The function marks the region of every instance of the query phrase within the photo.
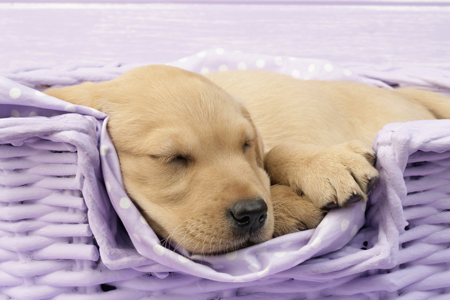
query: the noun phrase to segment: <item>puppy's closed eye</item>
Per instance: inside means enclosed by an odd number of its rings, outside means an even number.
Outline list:
[[[246,140],[242,147],[243,149],[243,151],[244,153],[253,146],[253,141],[255,140],[251,139],[247,139],[249,140]]]
[[[162,155],[151,155],[150,157],[154,159],[163,164],[183,165],[184,166],[188,164],[192,159],[187,156],[179,155],[170,155],[166,156]]]

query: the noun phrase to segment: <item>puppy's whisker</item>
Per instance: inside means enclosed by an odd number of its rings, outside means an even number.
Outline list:
[[[212,254],[213,252],[213,246],[212,246],[214,239],[215,241],[215,236],[213,235],[208,236],[210,237],[209,246],[207,250],[208,255],[209,254]]]
[[[168,245],[172,241],[173,241],[175,245],[170,246],[174,247],[174,251],[176,251],[180,248],[185,248],[186,243],[185,243],[189,237],[189,228],[197,224],[196,220],[194,219],[188,219],[183,222],[173,230],[172,231],[170,235],[165,239],[164,244]],[[186,228],[182,226],[189,222],[191,222],[190,226]],[[181,237],[181,239],[177,238],[177,241],[173,238],[177,236]],[[185,234],[181,234],[184,232],[185,230]]]
[[[186,220],[182,222],[175,228],[174,228],[166,238],[164,238],[164,242],[163,245],[166,246],[167,246],[167,242],[168,244],[170,240],[175,233],[176,235],[177,230],[187,222],[191,220],[189,219]]]
[[[197,225],[195,224],[200,223],[196,220],[193,221],[195,222],[192,222],[190,226],[185,229],[186,234],[189,234],[190,232],[190,228],[191,230],[192,226]]]
[[[204,249],[206,245],[206,240],[209,236],[209,234],[206,234],[206,235],[203,241],[202,253],[206,253],[204,251]]]
[[[189,227],[185,228],[183,228],[185,233],[186,234],[181,235],[182,239],[178,242],[176,244],[175,250],[179,249],[177,248],[185,247],[195,241],[197,237],[202,234],[200,232],[196,235],[193,238],[191,234],[196,232],[200,226],[195,227],[195,226],[199,224],[199,222],[195,220],[194,220]],[[195,253],[195,248],[192,250],[190,250],[191,253]],[[195,230],[190,229],[194,226]],[[196,246],[197,247],[198,243]]]
[[[195,254],[198,253],[196,251],[197,247],[200,242],[198,242],[195,246],[192,252]]]
[[[190,228],[199,223],[195,220],[193,220],[189,226],[190,227],[184,228],[182,228],[179,230],[184,229],[185,234],[181,234],[179,235],[183,238],[178,242],[176,242],[176,244],[175,251],[179,249],[179,248],[183,248],[184,245],[187,245],[187,241],[189,240],[190,234]]]
[[[195,251],[197,248],[198,244],[202,243],[200,242],[202,241],[198,241],[198,242],[194,248],[193,253],[197,253]],[[198,236],[202,234],[201,232],[199,233],[195,236],[193,236],[195,237],[191,239],[194,241],[195,241]]]
[[[219,244],[219,249],[222,249],[221,246],[223,239],[224,238],[221,238]]]
[[[213,252],[213,248],[212,244],[213,246],[213,241],[215,240],[215,236],[212,236],[210,240],[209,247],[209,251],[208,251],[211,255]]]
[[[205,248],[207,244],[206,241],[208,237],[210,237],[209,233],[208,235],[207,233],[205,237],[203,240],[199,239],[197,245],[196,243],[195,250],[200,243],[201,247],[202,245],[201,250],[200,252],[199,250],[199,254],[204,255],[205,253]],[[198,236],[202,234],[203,233],[200,233],[196,235],[194,239],[197,239]]]

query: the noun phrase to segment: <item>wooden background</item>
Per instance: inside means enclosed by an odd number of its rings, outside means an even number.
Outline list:
[[[98,62],[165,63],[214,47],[267,54],[328,59],[342,64],[359,63],[405,65],[416,65],[450,69],[450,0],[440,1],[332,1],[306,1],[302,0],[270,1],[245,0],[241,1],[158,1],[81,1],[72,4],[61,1],[48,1],[44,3],[25,1],[9,3],[0,0],[0,70],[54,66],[69,62],[94,61]]]

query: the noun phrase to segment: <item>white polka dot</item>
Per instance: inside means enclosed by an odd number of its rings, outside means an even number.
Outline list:
[[[189,262],[189,258],[188,260],[186,257],[179,255],[178,258],[179,261],[184,264],[185,263]]]
[[[298,70],[293,70],[292,72],[292,76],[295,78],[299,78],[300,76],[300,71]]]
[[[261,59],[256,62],[256,66],[261,69],[262,67],[263,69],[265,65],[265,61]]]
[[[205,75],[209,73],[209,69],[207,67],[203,67],[200,72],[202,75]]]
[[[225,65],[223,64],[219,66],[219,71],[222,72],[229,70],[227,69],[229,68]]]
[[[252,264],[248,266],[248,269],[253,272],[256,272],[260,270],[260,267],[259,266],[255,264]]]
[[[153,246],[153,250],[157,255],[162,256],[164,253],[165,252],[165,248],[160,245],[157,244]]]
[[[105,182],[106,188],[109,193],[111,190],[111,186],[109,182]]]
[[[316,67],[314,64],[310,64],[308,67],[308,72],[313,73],[315,71]]]
[[[326,218],[324,218],[320,223],[318,226],[318,228],[322,228],[324,226],[328,223],[328,219]]]
[[[269,269],[267,268],[257,273],[258,276],[261,277],[262,277],[268,274],[269,273]]]
[[[348,219],[344,219],[341,223],[341,231],[346,231],[349,225],[349,221]]]
[[[131,200],[129,198],[125,197],[121,198],[119,203],[121,208],[126,209],[128,209],[131,205]]]
[[[281,257],[285,256],[286,252],[276,252],[273,254],[277,257]]]
[[[194,254],[195,255],[191,255],[191,260],[203,261],[201,260],[203,260],[203,256],[202,255]]]
[[[9,93],[10,97],[13,99],[17,99],[21,96],[21,92],[20,89],[16,88],[12,88]]]
[[[201,57],[205,57],[206,56],[206,52],[200,52],[196,54],[198,55],[196,56]]]
[[[41,97],[45,95],[44,93],[39,91],[35,91],[35,95]]]
[[[226,258],[231,261],[232,260],[236,259],[237,257],[237,252],[231,252],[226,254]]]
[[[357,226],[355,224],[354,227],[353,227],[351,232],[351,236],[355,236],[358,230]]]
[[[35,112],[34,111],[30,112],[29,116],[37,116],[39,115]]]
[[[135,232],[133,235],[136,240],[140,243],[141,243],[141,238],[139,236],[139,234],[138,236]]]
[[[11,116],[14,117],[20,117],[20,115],[19,111],[16,110],[12,110],[11,112]]]
[[[224,53],[224,49],[220,48],[218,48],[214,51],[219,55],[222,55]]]
[[[312,243],[311,244],[312,247],[314,248],[318,248],[320,246],[321,242],[322,241],[320,237],[316,237]]]
[[[283,58],[281,57],[275,57],[274,61],[276,65],[281,66],[283,63]]]
[[[64,110],[68,112],[76,112],[76,108],[73,104],[69,104],[65,106]]]
[[[101,145],[100,150],[100,154],[103,156],[105,156],[107,153],[109,149],[107,145]]]
[[[289,57],[289,58],[290,61],[294,61],[298,58],[294,57]]]
[[[149,225],[145,218],[142,216],[140,218],[141,223],[143,223],[145,225]]]
[[[187,57],[181,59],[179,59],[179,62],[186,62],[187,61]]]
[[[240,278],[236,278],[232,281],[235,282],[244,282],[244,280]]]
[[[325,64],[324,67],[325,71],[330,72],[332,72],[334,68],[331,64]]]
[[[241,70],[246,70],[247,67],[245,63],[244,62],[240,62],[239,64],[238,62],[238,69]]]
[[[344,69],[343,72],[345,76],[351,76],[352,75],[352,71],[348,70],[349,69]]]
[[[282,248],[284,249],[288,247],[293,243],[290,242],[289,242],[282,244],[281,247]]]

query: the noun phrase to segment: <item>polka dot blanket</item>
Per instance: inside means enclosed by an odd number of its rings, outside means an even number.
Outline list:
[[[93,109],[70,104],[37,91],[47,86],[60,86],[76,84],[85,81],[98,81],[111,79],[138,65],[107,64],[84,64],[67,66],[45,70],[19,70],[3,74],[0,80],[0,118],[27,117],[34,121],[38,131],[41,118],[64,118],[75,113],[94,118],[102,128],[98,135],[103,178],[108,197],[99,203],[87,202],[89,223],[99,248],[101,258],[105,266],[112,270],[132,269],[151,273],[160,278],[166,278],[170,272],[177,272],[217,282],[239,283],[271,278],[283,275],[323,286],[338,286],[355,278],[362,272],[373,269],[388,269],[398,264],[399,237],[407,224],[402,208],[402,196],[397,196],[396,180],[403,180],[402,170],[406,165],[406,159],[414,150],[412,146],[392,163],[390,154],[379,153],[378,168],[393,172],[381,172],[382,183],[374,190],[368,203],[358,203],[352,207],[331,210],[317,228],[284,236],[253,246],[226,254],[214,256],[192,255],[182,249],[174,251],[161,245],[160,241],[124,191],[117,155],[106,130],[107,115]],[[399,69],[383,66],[343,66],[323,60],[253,54],[229,51],[219,48],[199,53],[167,64],[203,74],[236,69],[242,70],[253,69],[273,71],[306,80],[338,80],[360,82],[388,89],[398,86],[420,86],[431,90],[450,91],[450,72],[412,67]],[[383,135],[374,142],[374,148],[379,149],[383,144]],[[441,143],[434,146],[439,151],[445,151],[450,146]],[[391,132],[399,124],[386,126],[385,132]],[[120,223],[110,222],[117,214]],[[24,134],[18,126],[18,135]],[[404,167],[398,167],[398,162],[404,163]],[[97,217],[108,213],[108,217]]]

